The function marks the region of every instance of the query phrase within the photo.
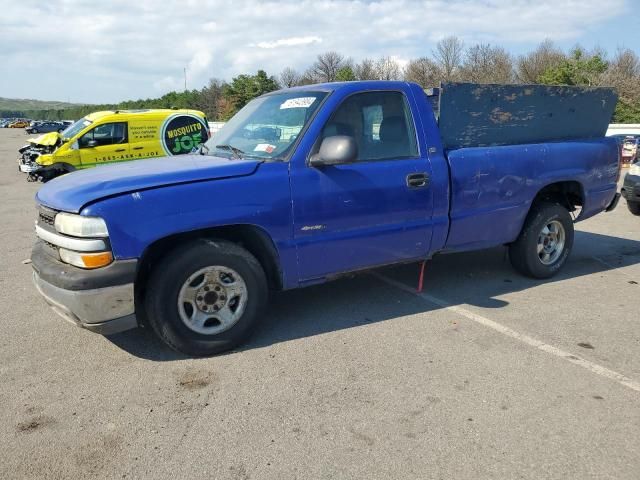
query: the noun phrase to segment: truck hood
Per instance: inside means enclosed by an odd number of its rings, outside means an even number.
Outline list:
[[[49,146],[55,146],[58,142],[61,137],[58,132],[51,132],[39,136],[34,138],[28,139],[27,142],[34,145]]]
[[[48,182],[38,191],[36,198],[38,202],[53,209],[79,213],[83,207],[102,198],[171,185],[251,175],[255,172],[261,160],[226,159],[219,157],[196,155],[181,155],[148,160],[141,160],[97,167],[64,175]]]

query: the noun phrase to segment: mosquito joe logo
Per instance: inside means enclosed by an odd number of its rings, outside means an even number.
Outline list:
[[[169,118],[165,123],[162,130],[162,136],[163,146],[166,152],[170,155],[177,155],[190,153],[196,150],[199,145],[207,140],[208,136],[208,130],[202,119],[194,116],[184,115],[178,115]]]

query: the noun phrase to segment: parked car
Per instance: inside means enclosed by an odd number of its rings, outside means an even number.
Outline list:
[[[640,137],[632,136],[626,136],[623,140],[621,144],[621,155],[622,163],[628,165],[635,163],[638,158],[638,146],[640,141]]]
[[[67,126],[61,122],[47,121],[42,122],[36,122],[26,127],[25,131],[30,134],[42,133],[55,132],[61,132],[67,128]]]
[[[511,263],[520,273],[535,278],[550,278],[564,266],[574,244],[574,211],[579,210],[576,222],[616,207],[620,161],[615,140],[603,137],[617,99],[613,90],[542,86],[448,85],[441,91],[439,123],[421,86],[404,82],[349,82],[304,86],[266,94],[248,103],[195,155],[154,159],[72,173],[44,185],[37,194],[37,238],[31,257],[36,288],[60,315],[94,332],[110,333],[148,324],[168,346],[191,355],[208,355],[230,349],[242,342],[261,319],[270,290],[299,288],[377,266],[425,260],[438,253],[467,251],[508,244]],[[526,102],[527,120],[510,121]],[[174,133],[189,134],[189,127]]]
[[[29,122],[25,120],[18,120],[13,122],[8,125],[9,128],[24,128],[28,126]]]
[[[628,208],[631,213],[637,216],[640,216],[640,161],[638,161],[629,168],[629,170],[625,176],[623,186],[621,190],[622,196],[626,199]]]
[[[61,134],[51,133],[29,141],[30,146],[24,147],[19,150],[18,164],[21,171],[29,173],[29,178],[45,181],[60,175],[73,171],[111,163],[159,157],[167,155],[180,155],[195,152],[208,138],[209,131],[205,114],[195,110],[181,110],[158,109],[154,110],[129,110],[96,112],[85,117],[64,130]]]

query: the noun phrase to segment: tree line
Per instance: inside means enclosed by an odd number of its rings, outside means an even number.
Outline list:
[[[55,119],[77,119],[93,111],[105,109],[166,108],[191,108],[204,111],[210,120],[227,120],[253,98],[276,89],[325,82],[363,80],[404,80],[418,83],[424,88],[437,86],[442,82],[462,82],[516,84],[537,84],[591,86],[611,86],[616,88],[620,98],[612,121],[623,123],[640,123],[640,58],[632,49],[620,48],[611,56],[601,49],[588,50],[578,45],[566,53],[548,40],[541,43],[532,51],[516,56],[501,47],[485,43],[466,45],[458,37],[452,36],[438,42],[429,54],[401,65],[394,57],[366,58],[357,62],[339,52],[331,51],[319,54],[308,68],[301,71],[288,67],[274,77],[260,69],[255,75],[241,74],[228,82],[213,78],[203,89],[169,93],[157,99],[127,101],[114,105],[89,105],[57,110],[21,112],[32,118]]]

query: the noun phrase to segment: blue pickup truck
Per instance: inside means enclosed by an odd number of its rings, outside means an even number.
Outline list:
[[[351,273],[385,265],[422,261],[440,253],[468,251],[506,245],[514,268],[526,276],[543,279],[554,275],[565,264],[574,240],[574,222],[613,208],[617,201],[616,185],[621,171],[616,140],[602,138],[613,108],[610,92],[587,92],[584,98],[569,89],[547,90],[541,95],[525,87],[456,85],[443,88],[435,102],[418,85],[404,82],[349,82],[306,86],[277,91],[252,100],[195,154],[108,166],[69,174],[46,183],[37,194],[37,241],[31,254],[35,286],[56,312],[80,326],[105,335],[143,325],[148,326],[170,347],[190,355],[210,355],[232,348],[245,340],[264,314],[270,291],[303,287]],[[584,111],[591,111],[589,122],[584,121]],[[546,127],[557,118],[555,130]]]

